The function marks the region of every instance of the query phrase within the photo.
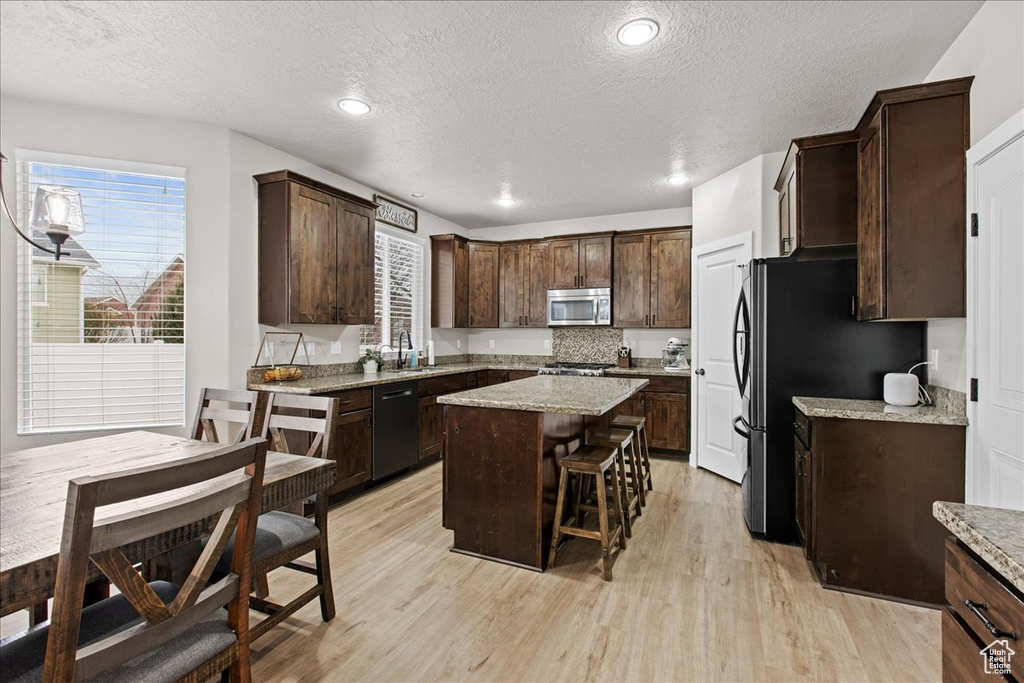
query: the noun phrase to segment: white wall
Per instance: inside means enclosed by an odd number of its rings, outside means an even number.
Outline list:
[[[228,178],[228,133],[226,129],[153,118],[97,112],[38,103],[4,96],[0,101],[0,139],[11,162],[4,165],[4,186],[14,189],[16,180],[13,151],[20,148],[183,167],[187,169],[186,210],[186,313],[187,345],[186,396],[193,396],[202,385],[225,386],[229,385],[229,350],[224,341],[229,305],[227,296],[208,296],[212,292],[226,292],[229,287],[228,270],[225,266],[229,249]],[[60,435],[16,436],[17,345],[16,340],[16,234],[5,223],[0,233],[0,320],[4,321],[0,328],[0,452],[74,439],[83,435]]]
[[[684,226],[692,225],[693,212],[689,206],[679,208],[609,215],[470,230],[468,234],[474,239],[497,240],[535,239],[560,235]],[[547,329],[511,329],[469,330],[469,348],[471,353],[484,354],[550,355],[551,330]],[[689,341],[689,330],[673,329],[626,329],[623,337],[632,343],[634,357],[659,357],[669,337],[678,337]]]
[[[776,195],[774,185],[786,152],[777,152],[758,156],[694,188],[693,193],[693,242],[697,246],[749,231],[754,231],[753,253],[756,258],[779,255],[779,232]]]
[[[927,76],[925,82],[975,75],[971,93],[971,144],[982,139],[1024,106],[1024,2],[996,2],[991,0],[984,4]],[[930,373],[930,382],[963,392],[967,391],[966,350],[966,319],[953,319],[928,321],[928,348],[939,352],[939,369]]]

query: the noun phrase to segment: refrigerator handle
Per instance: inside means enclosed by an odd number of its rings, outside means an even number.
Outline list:
[[[745,292],[741,290],[734,317],[733,334],[733,352],[734,370],[740,394],[744,396],[749,375],[750,351],[750,333],[749,316]],[[741,369],[737,351],[736,339],[739,335],[743,335],[744,351],[743,368]],[[741,313],[743,317],[744,329],[740,331],[739,326]]]
[[[746,422],[742,416],[738,416],[733,420],[732,425],[734,430],[737,434],[746,439],[749,439],[750,435],[750,431],[743,431],[737,423],[741,423],[746,427]]]

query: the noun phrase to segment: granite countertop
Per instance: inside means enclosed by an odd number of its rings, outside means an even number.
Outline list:
[[[264,391],[308,395],[331,393],[344,390],[370,387],[383,384],[424,379],[433,377],[485,370],[536,371],[540,366],[535,363],[503,363],[469,362],[434,366],[428,371],[380,371],[374,375],[367,375],[360,373],[348,373],[306,378],[288,382],[247,382],[247,389],[253,391]],[[667,371],[660,367],[643,367],[617,368],[607,369],[608,375],[625,376],[667,376],[690,377],[690,371],[679,372]]]
[[[969,423],[966,416],[938,406],[891,406],[880,400],[863,400],[828,398],[794,397],[792,403],[808,417],[833,418],[878,421],[965,426]]]
[[[933,516],[956,536],[962,542],[1019,590],[1024,592],[1024,511],[995,508],[939,501],[933,503]]]
[[[538,365],[495,364],[491,363],[455,363],[453,364],[434,366],[425,371],[380,371],[375,374],[350,373],[302,379],[289,382],[247,382],[247,389],[254,391],[266,391],[307,395],[320,394],[398,382],[419,380],[433,377],[485,370],[518,370],[537,371]]]
[[[658,366],[656,367],[636,367],[624,368],[614,367],[606,369],[606,374],[614,376],[648,376],[681,377],[689,378],[691,375],[691,370],[675,371],[666,370],[662,367]]]
[[[546,375],[439,396],[437,402],[443,404],[474,407],[599,416],[605,413],[647,385],[649,380],[608,377],[550,376]]]

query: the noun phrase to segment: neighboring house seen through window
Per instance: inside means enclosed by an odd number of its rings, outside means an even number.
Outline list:
[[[422,333],[423,247],[420,242],[386,233],[377,229],[375,241],[375,324],[361,326],[360,348],[375,347],[385,344],[397,350],[401,331],[409,332],[412,348],[422,348]],[[403,347],[407,349],[410,342],[403,340]]]
[[[22,242],[19,246],[18,434],[85,431],[102,429],[182,426],[184,422],[184,390],[185,190],[184,169],[52,154],[18,151],[17,203],[21,225],[27,225],[32,196],[39,184],[63,185],[78,190],[82,196],[86,232],[64,244],[61,260]],[[32,234],[37,243],[49,245],[47,236]]]

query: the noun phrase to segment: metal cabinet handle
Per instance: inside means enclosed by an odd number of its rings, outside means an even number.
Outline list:
[[[652,326],[655,325],[656,325],[656,315],[652,315],[651,322]]]
[[[988,604],[981,602],[975,602],[967,598],[964,602],[968,609],[972,612],[980,619],[987,630],[996,638],[1003,638],[1007,637],[1017,641],[1017,636],[1015,632],[1009,632],[1003,631],[994,625],[980,610],[988,610]]]
[[[519,316],[519,326],[523,326],[523,316]]]

